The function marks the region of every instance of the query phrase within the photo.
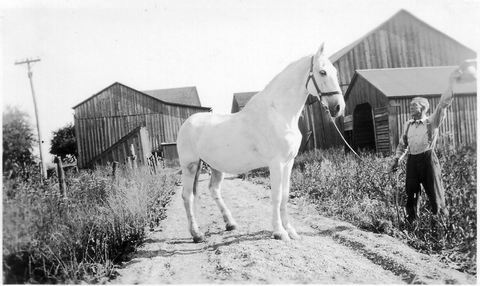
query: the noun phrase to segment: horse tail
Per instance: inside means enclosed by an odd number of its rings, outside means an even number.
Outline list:
[[[196,196],[197,194],[197,190],[198,180],[201,170],[203,162],[200,158],[197,165],[197,168],[194,180],[193,187],[193,195]]]

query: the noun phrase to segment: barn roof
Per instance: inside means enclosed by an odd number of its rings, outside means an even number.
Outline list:
[[[445,66],[441,67],[427,67],[405,68],[385,69],[357,70],[350,86],[346,93],[346,99],[350,93],[350,88],[354,86],[359,75],[369,82],[388,97],[405,97],[416,96],[441,95],[446,89],[448,85],[448,81],[450,76],[457,66]],[[466,94],[477,93],[477,82],[467,83],[454,85],[454,94]]]
[[[374,33],[380,30],[388,23],[394,20],[395,18],[405,16],[413,20],[421,23],[431,29],[436,31],[440,33],[446,37],[449,38],[463,46],[465,45],[459,43],[459,42],[448,36],[442,32],[427,24],[409,12],[403,9],[402,9],[396,13],[390,18],[369,32],[355,41],[348,45],[329,57],[329,60],[334,63],[360,43],[368,37]]]
[[[176,88],[162,89],[143,91],[142,92],[153,97],[166,102],[194,106],[201,106],[201,105],[197,90],[195,86],[185,87]]]
[[[211,107],[203,107],[201,106],[196,87],[185,87],[181,88],[175,88],[158,90],[142,91],[137,91],[146,95],[154,98],[164,103],[173,105],[191,107],[196,107],[211,110]],[[119,82],[116,82],[100,91],[71,108],[74,109],[88,101],[97,96],[106,90],[118,84],[130,89],[136,90]]]
[[[240,110],[244,107],[253,96],[259,92],[257,91],[255,92],[248,92],[234,93],[233,98],[234,96],[234,99],[238,104]]]

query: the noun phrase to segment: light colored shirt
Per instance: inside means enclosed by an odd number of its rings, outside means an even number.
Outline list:
[[[396,149],[396,158],[401,159],[408,151],[413,155],[420,154],[435,148],[436,141],[438,133],[438,127],[444,119],[446,115],[446,108],[450,106],[453,101],[453,85],[450,85],[448,89],[442,94],[438,105],[430,116],[426,116],[417,121],[411,120],[407,121],[403,126],[403,131]],[[405,142],[404,137],[405,133],[407,138],[407,142]]]

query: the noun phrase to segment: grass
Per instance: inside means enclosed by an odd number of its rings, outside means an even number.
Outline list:
[[[119,169],[119,174],[115,180],[110,175],[110,169],[100,168],[95,171],[83,171],[77,174],[67,174],[67,198],[61,196],[55,177],[42,183],[33,171],[13,179],[3,179],[3,265],[4,283],[10,284],[33,283],[49,284],[56,283],[76,284],[84,282],[89,283],[102,283],[115,276],[115,268],[118,263],[126,261],[136,248],[143,243],[149,228],[156,226],[165,216],[165,209],[175,188],[176,176],[167,174],[151,175],[148,170],[140,168],[134,172]]]
[[[295,160],[291,181],[290,198],[301,198],[315,205],[320,214],[344,220],[369,231],[388,234],[404,241],[421,252],[437,256],[440,260],[461,271],[476,275],[477,220],[476,167],[476,148],[464,147],[457,150],[437,152],[442,168],[442,174],[445,191],[446,202],[449,214],[442,219],[431,214],[428,200],[422,190],[420,217],[412,226],[405,219],[404,206],[407,199],[404,189],[405,181],[405,159],[396,174],[387,173],[394,157],[379,157],[370,153],[362,153],[362,162],[351,154],[345,154],[344,149],[316,150],[300,155]],[[268,186],[268,171],[263,169],[252,173],[250,181]]]

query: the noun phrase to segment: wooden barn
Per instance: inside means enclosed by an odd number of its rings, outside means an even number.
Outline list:
[[[369,150],[378,152],[387,156],[392,154],[398,144],[403,125],[406,121],[410,119],[409,104],[414,97],[420,96],[428,99],[430,106],[429,113],[433,111],[438,104],[441,94],[447,89],[449,76],[458,66],[448,66],[446,67],[430,67],[386,69],[357,70],[345,95],[346,103],[350,114],[346,114],[344,122],[345,136],[354,150]],[[476,143],[476,136],[477,86],[476,82],[472,83],[454,85],[454,94],[455,98],[451,106],[447,110],[447,116],[440,128],[437,146],[447,145],[451,147]]]
[[[196,87],[190,87],[160,90],[153,90],[142,92],[117,82],[108,87],[73,107],[75,113],[74,117],[77,145],[79,154],[78,163],[80,168],[90,167],[95,164],[104,164],[115,161],[123,163],[133,150],[138,159],[138,163],[143,164],[152,152],[160,152],[167,166],[174,166],[178,158],[176,151],[176,139],[179,128],[188,117],[199,112],[212,112],[211,108],[201,106]]]

